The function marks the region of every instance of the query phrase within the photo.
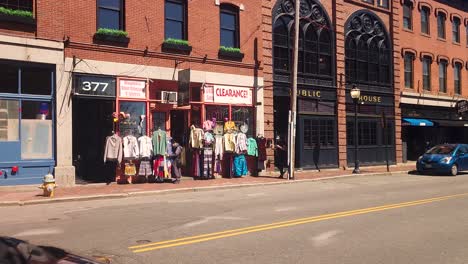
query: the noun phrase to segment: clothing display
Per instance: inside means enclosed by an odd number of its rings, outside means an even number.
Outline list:
[[[189,143],[192,148],[198,148],[196,149],[203,148],[203,144],[204,134],[203,130],[192,125],[190,134]]]
[[[204,141],[205,145],[212,145],[214,143],[215,139],[213,135],[209,132],[206,132],[204,135]]]
[[[139,171],[138,175],[148,177],[146,176],[152,175],[151,166],[150,162],[148,161],[141,161],[139,169]]]
[[[225,121],[224,127],[224,131],[226,132],[238,130],[237,129],[235,122],[231,121],[227,121],[226,123]]]
[[[234,152],[236,148],[235,135],[231,133],[228,133],[224,134],[224,150],[227,152]]]
[[[154,130],[152,137],[153,151],[154,155],[165,155],[166,153],[167,140],[166,139],[166,132],[160,129],[159,129],[155,131]]]
[[[139,157],[142,158],[151,158],[153,154],[153,147],[152,140],[150,137],[146,136],[142,136],[138,138],[139,146]]]
[[[202,177],[205,178],[210,178],[213,176],[212,173],[213,155],[213,151],[211,147],[205,147],[203,151],[203,172]]]
[[[253,138],[248,138],[247,143],[247,153],[249,156],[253,156],[257,157],[258,155],[258,149],[256,140]]]
[[[244,176],[248,174],[247,163],[247,162],[244,155],[238,155],[234,157],[234,162],[233,168],[234,174],[237,178],[238,177]]]
[[[136,168],[135,164],[131,163],[125,163],[124,172],[125,175],[128,176],[135,176],[137,174],[136,169]]]
[[[215,123],[211,120],[206,120],[205,122],[204,120],[203,126],[203,130],[208,131],[214,130],[212,129],[215,127]]]
[[[162,156],[156,156],[153,162],[153,175],[156,177],[161,179],[164,178],[164,157]]]
[[[266,152],[267,142],[266,138],[262,137],[259,137],[256,139],[258,151],[258,159],[259,161],[263,161],[267,160],[267,154]]]
[[[104,162],[109,161],[117,161],[120,163],[122,160],[122,151],[123,153],[122,146],[122,139],[116,134],[113,135],[108,137],[107,136],[104,154]]]
[[[246,152],[247,150],[247,138],[245,134],[243,133],[238,133],[236,136],[236,147],[235,149],[236,153],[240,154]]]
[[[217,123],[215,126],[213,133],[216,135],[223,135],[223,124],[221,123]]]
[[[216,135],[215,138],[215,159],[217,159],[222,160],[223,158],[224,149],[223,145],[224,141],[224,137],[221,135]]]
[[[123,147],[124,159],[137,159],[139,156],[139,148],[137,138],[132,135],[129,135],[123,138]]]

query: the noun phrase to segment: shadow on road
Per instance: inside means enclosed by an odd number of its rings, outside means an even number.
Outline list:
[[[0,264],[64,264],[66,263],[71,264],[101,264],[103,263],[72,254],[62,249],[48,246],[36,246],[25,241],[10,237],[4,237],[0,236]]]
[[[415,170],[413,170],[408,172],[409,175],[423,176],[436,177],[453,177],[450,175],[444,174],[432,172],[426,172],[423,174],[420,173]],[[461,176],[468,175],[468,172],[459,172],[457,176]]]

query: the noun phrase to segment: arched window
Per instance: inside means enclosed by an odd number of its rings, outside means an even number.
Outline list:
[[[298,72],[305,76],[332,78],[332,68],[334,50],[333,39],[329,19],[326,17],[325,12],[321,5],[313,0],[301,1],[301,20],[299,36],[299,47]],[[273,46],[274,68],[275,73],[289,73],[293,60],[292,54],[294,43],[294,9],[289,0],[281,0],[275,7],[273,13],[274,20],[273,25]]]
[[[389,85],[391,82],[390,74],[391,56],[391,50],[387,35],[381,22],[373,14],[363,11],[354,14],[348,21],[346,25],[345,57],[346,77],[349,82],[357,83],[382,84]]]

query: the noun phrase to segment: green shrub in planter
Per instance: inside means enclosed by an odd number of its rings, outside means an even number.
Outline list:
[[[30,11],[20,10],[16,10],[3,7],[0,7],[0,14],[2,14],[12,16],[28,18],[33,18],[33,13]]]
[[[164,40],[164,43],[172,44],[186,46],[190,46],[188,41],[186,40],[177,39],[169,38]]]
[[[220,51],[230,53],[236,53],[240,54],[241,52],[240,48],[236,48],[230,47],[221,46],[220,49]]]
[[[119,37],[127,37],[128,35],[129,34],[125,31],[121,30],[110,29],[104,28],[99,28],[97,32],[95,33],[98,35],[103,35]]]

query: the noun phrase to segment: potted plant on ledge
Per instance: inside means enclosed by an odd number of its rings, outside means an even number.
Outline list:
[[[12,22],[26,24],[33,25],[35,24],[35,20],[31,11],[10,9],[4,7],[0,7],[0,21]]]
[[[169,39],[165,39],[162,45],[162,50],[165,52],[176,53],[180,53],[188,55],[192,51],[192,47],[187,40],[168,38]]]
[[[125,44],[125,45],[129,43],[128,33],[126,31],[120,30],[103,28],[99,28],[95,34],[94,35],[94,41],[112,42]]]
[[[243,59],[244,55],[240,50],[241,49],[237,48],[221,46],[218,53],[219,58],[227,59],[232,60],[236,60],[240,61]]]

